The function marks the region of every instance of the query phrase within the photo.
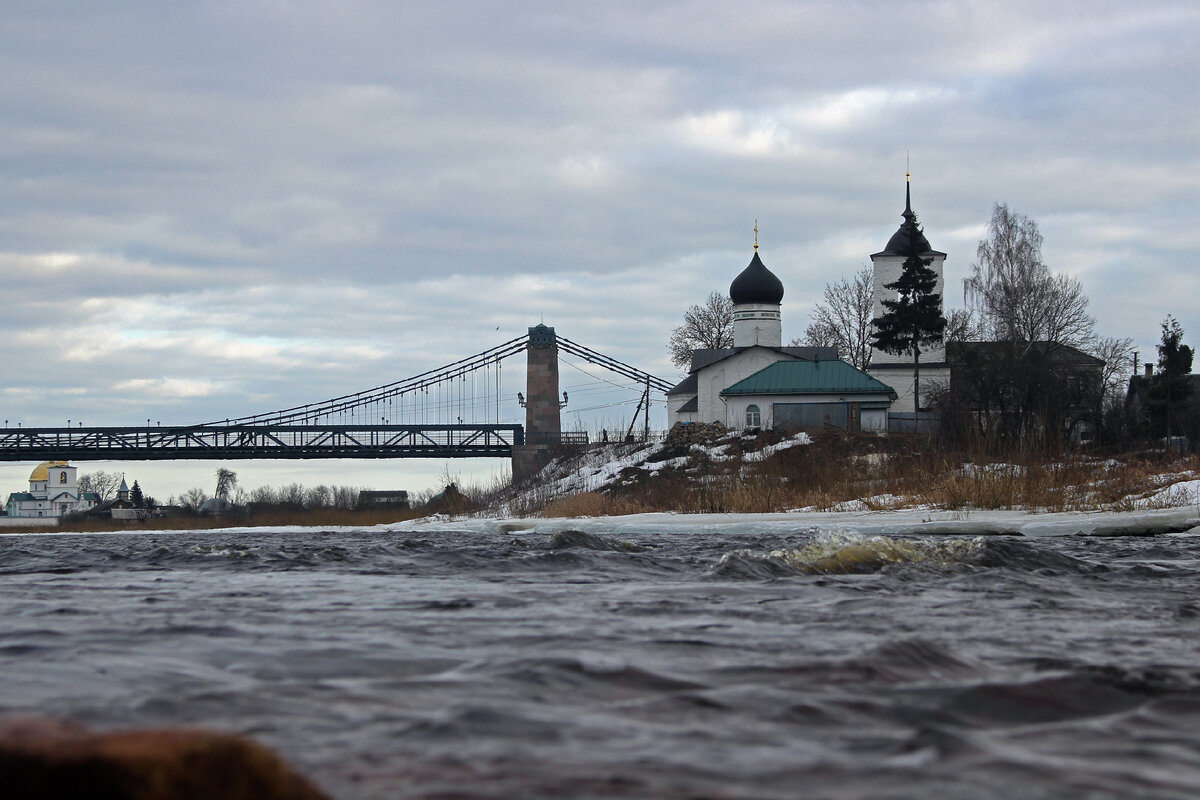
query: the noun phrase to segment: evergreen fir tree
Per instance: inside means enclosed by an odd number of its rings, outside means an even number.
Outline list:
[[[896,299],[882,301],[887,312],[873,320],[872,342],[874,347],[895,355],[912,353],[914,369],[914,412],[920,412],[920,383],[919,374],[921,349],[941,343],[946,325],[941,308],[941,299],[936,290],[937,275],[930,267],[933,258],[923,258],[916,250],[918,242],[924,240],[920,235],[909,235],[908,240],[912,244],[898,279],[884,287],[896,291]],[[905,221],[905,226],[911,226],[914,234],[921,233],[914,214]],[[917,425],[917,413],[914,417],[914,431]]]
[[[144,505],[144,498],[143,493],[136,479],[130,491],[130,500],[135,508],[142,508]]]
[[[1161,430],[1168,438],[1176,431],[1184,430],[1186,413],[1191,397],[1191,384],[1188,378],[1192,368],[1193,356],[1192,348],[1182,343],[1184,332],[1178,321],[1169,315],[1163,323],[1161,343],[1157,346],[1158,356],[1158,372],[1151,383],[1149,397],[1149,409],[1155,428]]]

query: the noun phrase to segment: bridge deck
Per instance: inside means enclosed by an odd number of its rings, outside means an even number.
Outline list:
[[[87,460],[244,459],[353,458],[430,458],[511,457],[513,447],[524,444],[524,426],[492,424],[400,425],[237,424],[169,427],[7,428],[0,431],[0,461]]]

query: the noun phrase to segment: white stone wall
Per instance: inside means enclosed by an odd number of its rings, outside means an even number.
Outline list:
[[[884,288],[887,284],[895,282],[900,277],[905,257],[889,255],[873,255],[873,318],[878,318],[886,312],[883,301],[896,299],[896,291]],[[911,354],[895,355],[878,350],[872,350],[872,364],[909,363],[912,359]],[[944,283],[943,270],[944,254],[933,255],[930,267],[937,276],[936,292],[944,298]],[[945,358],[944,348],[940,346],[930,348],[928,353],[922,351],[921,360],[930,363],[944,362]],[[872,376],[884,380],[881,376],[871,372]]]
[[[891,387],[897,394],[897,399],[892,403],[891,412],[913,412],[913,396],[914,388],[911,358],[906,368],[868,369],[871,376]],[[935,367],[922,365],[920,371],[922,405],[923,409],[928,409],[930,405],[929,399],[932,392],[948,386],[950,377],[949,366]]]
[[[774,403],[859,403],[878,402],[881,397],[877,394],[855,394],[837,395],[825,393],[819,394],[751,395],[739,395],[726,398],[726,417],[723,421],[727,427],[739,429],[745,428],[745,416],[748,405],[758,405],[761,416],[761,427],[768,428],[773,425],[772,411]],[[886,412],[882,409],[878,413],[882,420],[874,419],[872,430],[886,430]],[[874,411],[860,411],[860,422],[864,430],[868,430],[866,417]]]
[[[677,409],[686,404],[692,397],[688,395],[673,396],[668,398],[668,429],[678,422],[698,422],[699,418],[697,412],[681,412]]]
[[[751,347],[758,345],[769,347],[780,347],[782,341],[780,304],[740,304],[733,307],[733,325],[734,347]]]
[[[727,425],[725,404],[720,396],[720,392],[737,382],[776,362],[795,359],[779,352],[762,348],[752,348],[701,369],[698,376],[698,422],[721,422]]]

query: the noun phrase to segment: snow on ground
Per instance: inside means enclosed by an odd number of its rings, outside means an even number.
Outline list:
[[[812,444],[812,439],[805,433],[801,432],[778,443],[766,446],[757,451],[744,454],[743,460],[747,462],[760,462],[774,454],[793,447]]]
[[[688,515],[671,513],[633,515],[625,517],[525,520],[518,526],[534,530],[577,528],[585,530],[615,530],[634,524],[641,530],[693,528],[700,532],[738,529],[811,528],[854,531],[864,533],[957,533],[973,535],[1004,533],[1030,536],[1083,534],[1111,535],[1184,530],[1200,526],[1200,478],[1193,471],[1157,475],[1158,490],[1128,496],[1101,511],[1049,513],[1034,508],[993,511],[965,509],[945,510],[935,506],[911,505],[912,499],[888,493],[845,501],[827,507],[806,507],[773,514]],[[730,452],[741,434],[733,431],[707,445],[692,444],[688,455],[663,459],[664,443],[628,444],[587,451],[571,460],[553,462],[542,471],[542,482],[500,509],[499,517],[512,517],[516,509],[539,508],[546,500],[584,492],[596,492],[632,479],[629,470],[639,470],[654,476],[667,469],[686,469],[694,457],[720,464],[740,457]],[[808,434],[800,433],[761,449],[740,454],[741,463],[760,462],[783,450],[813,443]],[[1018,476],[1025,470],[1016,464],[966,464],[958,472],[965,477],[1000,474]],[[476,520],[444,520],[445,524],[460,530],[463,525],[518,525],[516,521],[492,518]],[[870,454],[854,457],[876,463],[884,461],[886,454]],[[1099,466],[1120,466],[1120,461],[1099,462]],[[436,520],[424,524],[443,524]]]
[[[424,519],[384,526],[396,530],[501,532],[515,535],[550,534],[570,529],[599,534],[692,533],[698,535],[757,533],[836,532],[863,536],[884,535],[1019,535],[1033,537],[1083,535],[1107,536],[1176,533],[1200,535],[1200,509],[1194,506],[1133,512],[1091,512],[1033,513],[1022,511],[943,511],[926,509],[862,512],[796,512],[761,514],[696,514],[654,513],[609,517],[500,519]]]
[[[541,499],[563,497],[576,493],[600,491],[611,485],[617,484],[625,470],[638,469],[654,477],[664,470],[684,468],[696,457],[705,457],[713,463],[727,462],[738,457],[728,452],[740,435],[736,432],[730,432],[710,445],[692,444],[687,455],[661,459],[665,444],[661,441],[644,444],[617,445],[585,451],[578,456],[554,460],[541,471],[537,485],[526,493]],[[801,432],[778,443],[742,455],[742,462],[760,462],[773,454],[793,447],[811,444],[813,439]],[[531,503],[522,502],[532,497],[518,497],[509,503],[509,508],[518,508]]]
[[[1140,509],[1161,508],[1165,506],[1200,506],[1200,480],[1194,479],[1176,482],[1164,487],[1144,498],[1130,498],[1133,508]]]

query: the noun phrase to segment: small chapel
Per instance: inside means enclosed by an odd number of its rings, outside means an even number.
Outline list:
[[[775,428],[800,430],[826,428],[879,433],[888,433],[891,417],[910,420],[926,406],[914,396],[912,359],[874,350],[867,372],[840,359],[836,347],[782,346],[782,307],[784,284],[761,260],[757,236],[750,264],[732,280],[729,291],[733,314],[733,347],[693,350],[688,376],[668,392],[668,425],[717,422],[734,429]],[[895,291],[886,287],[898,279],[905,260],[915,250],[936,274],[939,299],[943,293],[943,262],[947,254],[931,249],[911,208],[911,187],[906,181],[906,200],[901,224],[884,249],[870,256],[873,267],[873,317],[884,314],[884,301],[895,299]],[[923,354],[921,367],[922,385],[949,380],[944,350],[938,346]]]
[[[887,411],[896,395],[892,388],[839,358],[836,347],[782,346],[781,308],[784,292],[782,281],[761,261],[757,241],[750,264],[730,283],[729,296],[733,306],[733,348],[693,350],[688,376],[668,392],[668,425],[718,422],[732,429],[763,428],[805,429],[831,426],[851,430],[887,432]]]

